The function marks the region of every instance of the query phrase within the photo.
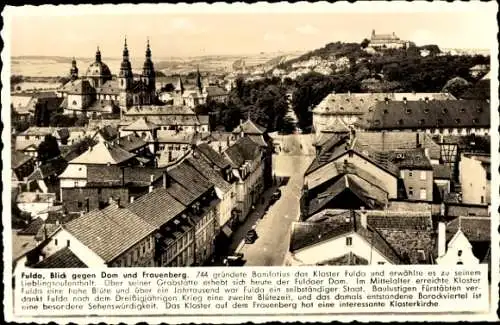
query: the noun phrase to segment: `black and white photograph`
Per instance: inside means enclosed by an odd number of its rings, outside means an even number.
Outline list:
[[[462,10],[398,10],[391,6],[355,11],[357,3],[349,10],[309,10],[277,10],[295,6],[249,5],[225,4],[220,11],[207,4],[178,11],[138,5],[104,10],[89,5],[64,16],[64,8],[10,8],[2,36],[9,49],[3,51],[2,98],[4,129],[2,134],[4,170],[3,216],[5,259],[13,283],[16,273],[52,269],[164,268],[261,267],[348,267],[364,271],[376,266],[415,267],[430,265],[454,268],[487,265],[489,285],[498,272],[498,188],[498,138],[497,23],[490,6],[464,6]]]

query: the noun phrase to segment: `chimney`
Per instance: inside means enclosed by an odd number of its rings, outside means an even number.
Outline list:
[[[164,172],[162,176],[163,183],[163,187],[165,190],[168,186],[168,177],[167,172]]]
[[[424,148],[424,153],[427,158],[430,159],[429,150],[429,148]]]
[[[87,196],[85,199],[86,205],[86,211],[87,213],[90,212],[90,200]]]
[[[417,131],[416,134],[416,148],[420,148],[421,147],[420,142],[420,135]]]
[[[428,103],[429,101],[429,97],[425,97],[425,102]]]
[[[441,257],[445,255],[446,251],[446,226],[445,222],[441,220],[438,224],[438,257]]]
[[[363,228],[367,228],[367,212],[366,212],[364,207],[362,206],[361,206],[359,211],[360,217],[360,221],[361,225]]]
[[[125,168],[123,167],[121,167],[121,173],[122,171],[121,180],[122,187],[126,186],[125,185]]]
[[[116,200],[116,203],[119,208],[121,207],[120,202],[121,201],[119,196]]]
[[[221,155],[222,151],[222,145],[223,144],[219,143],[219,152]]]
[[[149,192],[150,194],[153,190],[154,175],[152,174],[151,173],[150,178]]]
[[[135,198],[134,196],[130,196],[130,203],[133,203]]]

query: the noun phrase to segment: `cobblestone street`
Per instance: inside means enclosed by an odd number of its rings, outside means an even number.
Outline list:
[[[299,203],[302,185],[303,185],[303,174],[312,160],[312,156],[299,156],[275,155],[273,158],[273,169],[278,179],[284,179],[283,184],[279,187],[282,193],[281,198],[273,204],[265,211],[272,194],[277,187],[269,188],[263,195],[266,203],[256,206],[256,210],[249,215],[245,223],[233,234],[232,239],[231,251],[236,252],[243,253],[247,266],[277,266],[282,265],[288,248],[289,236],[291,223],[297,220],[299,215]],[[257,240],[252,244],[244,244],[245,233],[255,225],[258,236]]]

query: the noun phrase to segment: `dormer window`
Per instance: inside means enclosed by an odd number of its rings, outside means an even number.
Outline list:
[[[456,120],[455,118],[455,123],[458,124],[460,124],[461,121],[458,117]]]
[[[426,114],[429,113],[429,109],[427,108],[425,108],[424,110],[424,114],[425,112]]]
[[[483,110],[480,106],[479,109],[478,107],[476,111],[479,113],[482,113],[483,111]]]
[[[407,109],[406,112],[406,114],[411,114],[412,110],[411,112],[411,109]]]
[[[475,124],[479,123],[479,120],[476,118],[474,118],[472,122]]]
[[[441,124],[439,125],[443,124],[443,120],[442,119],[438,119],[437,122],[437,124]]]
[[[419,122],[420,125],[423,125],[425,122],[424,118],[423,120],[422,118]]]
[[[443,108],[443,113],[446,114],[448,113],[448,109],[447,108]]]
[[[403,121],[401,118],[398,122],[399,125],[403,125]]]
[[[388,110],[386,109],[385,108],[383,112],[385,113],[383,114],[388,114]]]
[[[465,111],[465,108],[461,108],[460,111],[462,113],[466,112]]]

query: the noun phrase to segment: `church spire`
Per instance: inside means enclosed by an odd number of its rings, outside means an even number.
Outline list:
[[[199,92],[202,93],[203,88],[202,86],[201,75],[199,70],[199,66],[197,66],[197,76],[196,85]]]
[[[146,57],[148,59],[152,58],[151,57],[151,52],[149,38],[148,36],[147,41]]]
[[[129,59],[129,54],[127,44],[127,39],[125,35],[124,44],[123,55],[123,59],[124,61]]]
[[[96,62],[101,62],[101,54],[99,46],[97,46],[97,49],[95,58]]]
[[[72,66],[70,70],[70,74],[71,80],[76,80],[78,77],[78,70],[76,61],[75,57],[73,57],[72,62]]]

